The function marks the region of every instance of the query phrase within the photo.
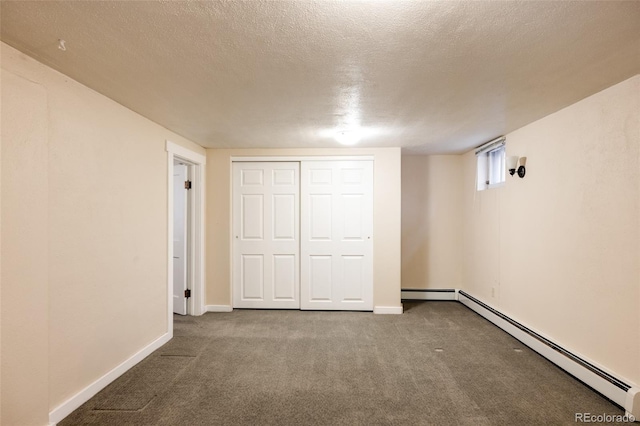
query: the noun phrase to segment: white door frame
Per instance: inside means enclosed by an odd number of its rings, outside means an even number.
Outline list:
[[[168,194],[167,213],[167,295],[168,331],[172,337],[173,329],[173,182],[174,160],[178,160],[187,164],[193,170],[191,196],[188,201],[188,207],[191,226],[189,230],[189,245],[188,250],[190,257],[187,264],[188,276],[192,278],[191,283],[191,297],[188,302],[188,315],[202,315],[204,311],[204,224],[205,190],[204,186],[206,157],[200,154],[167,140],[166,144],[167,158],[167,188]]]

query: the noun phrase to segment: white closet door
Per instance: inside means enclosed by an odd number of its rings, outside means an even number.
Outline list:
[[[299,292],[299,205],[299,162],[235,162],[233,168],[233,305],[237,308],[300,309]]]
[[[301,175],[301,309],[348,310],[373,310],[373,161],[303,161]]]

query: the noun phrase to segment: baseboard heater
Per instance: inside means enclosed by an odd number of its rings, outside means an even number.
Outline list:
[[[457,300],[456,291],[455,289],[401,289],[401,299],[406,300]]]
[[[482,316],[514,337],[570,374],[623,408],[637,420],[640,419],[640,389],[633,386],[619,379],[584,359],[574,354],[529,328],[505,315],[462,290],[455,291],[459,302]]]

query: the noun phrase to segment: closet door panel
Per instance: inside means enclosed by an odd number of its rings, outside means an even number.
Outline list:
[[[343,161],[302,161],[301,169],[301,309],[352,310],[373,310],[373,304],[373,161]]]
[[[234,162],[233,167],[233,198],[232,202],[233,226],[233,308],[289,309],[300,309],[299,295],[299,248],[300,244],[299,231],[300,207],[299,186],[299,162]]]

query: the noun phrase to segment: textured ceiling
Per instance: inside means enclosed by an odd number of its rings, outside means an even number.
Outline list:
[[[361,129],[364,133],[361,146],[401,146],[409,153],[457,153],[520,127],[640,72],[640,2],[435,2],[378,0],[357,2],[310,1],[184,2],[1,1],[1,39],[5,42],[158,123],[206,147],[323,147],[340,146],[331,136],[337,130]],[[65,39],[67,51],[59,50],[57,39]]]

